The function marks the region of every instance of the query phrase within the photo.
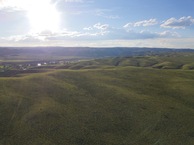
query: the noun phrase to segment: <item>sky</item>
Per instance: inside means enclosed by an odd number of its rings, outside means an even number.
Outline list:
[[[194,48],[194,0],[0,0],[0,46],[11,46],[15,47],[26,46],[52,46],[101,47],[129,47],[180,48]]]

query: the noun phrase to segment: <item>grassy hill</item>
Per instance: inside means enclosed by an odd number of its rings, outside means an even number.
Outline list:
[[[180,69],[171,70],[165,69],[153,69],[153,68],[126,66],[127,63],[137,64],[131,60],[124,59],[118,63],[115,59],[95,60],[90,65],[85,64],[86,69],[80,69],[81,64],[73,64],[80,70],[55,70],[48,72],[24,75],[19,77],[0,78],[0,145],[194,145],[194,98],[194,88],[194,72]],[[118,65],[108,65],[114,62]],[[148,62],[143,60],[142,65]],[[97,69],[90,69],[92,67]]]
[[[71,65],[69,68],[74,69],[81,69],[96,68],[100,68],[109,66],[124,66],[145,67],[161,69],[174,69],[193,70],[194,68],[194,53],[187,53],[189,52],[184,53],[180,53],[174,52],[176,53],[161,53],[157,55],[147,55],[139,56],[121,57],[117,57],[102,59],[97,59],[86,61],[82,61]]]

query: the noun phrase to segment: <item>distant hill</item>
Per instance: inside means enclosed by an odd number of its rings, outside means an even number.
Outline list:
[[[156,54],[166,53],[179,52],[194,52],[194,50],[190,49],[177,49],[157,48],[140,48],[130,47],[132,48],[126,47],[103,48],[99,48],[79,47],[1,47],[0,50],[0,59],[7,60],[5,59],[12,60],[18,60],[16,59],[23,60],[31,60],[50,59],[79,58],[100,58],[109,57],[130,56],[138,56]]]

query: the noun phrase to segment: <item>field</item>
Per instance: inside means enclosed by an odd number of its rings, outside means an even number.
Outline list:
[[[160,56],[130,57],[121,57],[78,62],[70,64],[67,69],[55,68],[42,70],[29,73],[18,73],[14,76],[0,77],[0,145],[194,145],[194,88],[194,73],[192,69],[185,66],[193,63],[192,60],[192,55],[184,54],[176,54],[177,57]],[[155,67],[162,63],[169,66],[168,63],[163,63],[165,60],[176,66],[182,67]]]

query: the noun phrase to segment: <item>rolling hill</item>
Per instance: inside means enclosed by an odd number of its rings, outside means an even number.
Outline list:
[[[193,96],[194,92],[193,88],[194,84],[194,71],[157,69],[141,67],[126,67],[115,67],[92,69],[68,70],[53,70],[53,71],[27,75],[18,77],[0,78],[0,145],[92,145],[151,145],[166,145],[173,144],[180,145],[184,144],[191,145],[194,143],[194,128],[193,124],[194,118],[194,100]]]
[[[124,67],[128,66],[139,67],[151,68],[160,69],[174,69],[193,70],[194,68],[194,53],[182,52],[172,52],[170,53],[164,53],[147,55],[147,54],[142,56],[138,56],[118,57],[114,57],[103,59],[95,59],[86,61],[82,61],[69,65],[68,68],[73,69],[89,69],[107,67]]]

